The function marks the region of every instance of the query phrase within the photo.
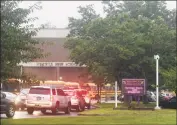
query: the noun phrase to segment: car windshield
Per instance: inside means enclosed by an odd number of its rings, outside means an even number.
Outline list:
[[[80,93],[84,96],[88,94],[88,92],[86,91],[80,91]]]
[[[28,94],[30,89],[23,89],[22,91],[21,89],[20,95],[25,94],[25,95]]]
[[[31,88],[29,92],[29,94],[39,94],[46,95],[50,95],[50,89],[48,88]]]
[[[63,91],[69,96],[74,96],[74,91]]]
[[[7,99],[14,99],[18,96],[14,94],[9,92],[3,92],[6,96]]]

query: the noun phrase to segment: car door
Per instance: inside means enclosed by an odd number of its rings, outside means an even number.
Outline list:
[[[76,95],[80,102],[83,107],[85,104],[85,100],[82,95],[80,91],[76,91]]]
[[[60,103],[60,107],[62,108],[65,107],[65,96],[63,95],[65,95],[63,91],[61,89],[57,89],[57,97]]]
[[[169,100],[169,104],[170,108],[175,108],[176,109],[177,108],[176,105],[176,98],[174,97]]]
[[[0,112],[4,112],[6,108],[6,99],[3,94],[5,94],[1,92],[1,97],[0,108]]]

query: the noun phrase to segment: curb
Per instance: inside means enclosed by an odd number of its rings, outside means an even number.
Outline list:
[[[113,108],[113,110],[149,110],[154,111],[156,109],[152,108]]]
[[[78,116],[118,116],[115,114],[78,114]]]
[[[91,106],[95,108],[101,108],[99,106],[93,105]]]

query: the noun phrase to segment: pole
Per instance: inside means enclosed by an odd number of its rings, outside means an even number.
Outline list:
[[[115,108],[117,108],[117,81],[115,81]]]
[[[159,75],[158,74],[159,70],[158,72],[159,66],[159,57],[157,54],[155,60],[156,58],[156,105],[155,109],[160,109],[159,104],[159,76],[158,78]]]
[[[21,68],[20,74],[21,78],[20,80],[21,84],[20,82],[21,86],[20,89],[22,89],[22,77],[23,69],[22,64],[20,68]]]

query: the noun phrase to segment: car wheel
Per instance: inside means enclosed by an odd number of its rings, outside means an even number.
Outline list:
[[[15,112],[15,106],[11,105],[10,105],[7,110],[6,115],[8,118],[12,118],[14,116]]]
[[[25,107],[23,105],[21,108],[21,111],[24,111]]]
[[[87,104],[87,109],[90,109],[91,107],[90,103],[88,106]]]
[[[85,109],[85,103],[82,107],[82,111],[86,110]]]
[[[77,112],[80,112],[81,111],[81,107],[80,102],[76,109]]]
[[[33,114],[34,110],[34,108],[27,108],[28,115],[29,114]]]
[[[41,109],[41,112],[44,114],[46,114],[46,109]]]
[[[71,104],[69,102],[68,106],[65,111],[65,114],[70,114],[71,108]]]
[[[59,103],[57,101],[56,105],[52,110],[52,114],[56,114],[58,111],[59,107]]]

